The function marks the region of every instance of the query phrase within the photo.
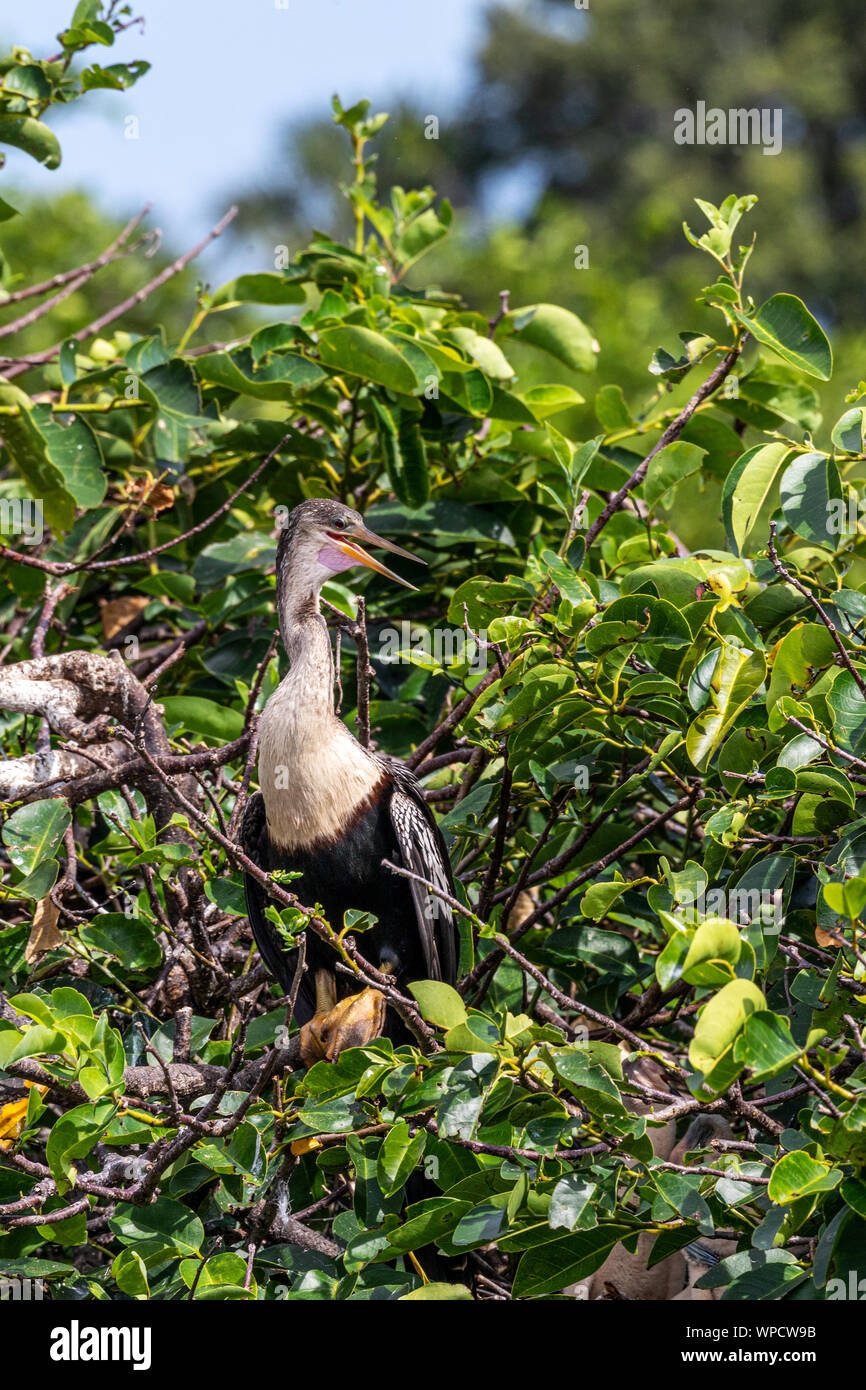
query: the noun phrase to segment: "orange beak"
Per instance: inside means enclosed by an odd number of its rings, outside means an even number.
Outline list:
[[[328,532],[329,537],[333,540],[337,548],[356,563],[366,566],[417,593],[417,588],[367,553],[357,542],[362,541],[373,547],[381,548],[417,563],[426,563],[406,550],[372,532],[362,525],[358,525],[349,533]]]

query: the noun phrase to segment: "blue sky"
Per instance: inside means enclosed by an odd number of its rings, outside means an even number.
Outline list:
[[[237,189],[264,184],[275,165],[279,131],[287,117],[329,114],[331,93],[338,90],[345,104],[368,95],[379,110],[404,92],[445,120],[465,87],[487,0],[229,0],[141,0],[135,11],[147,17],[143,35],[137,26],[120,37],[112,50],[91,50],[94,59],[106,62],[146,58],[153,69],[127,93],[95,93],[59,119],[51,114],[63,147],[63,164],[57,172],[48,172],[13,150],[2,178],[3,184],[48,192],[71,186],[85,188],[109,210],[125,215],[151,201],[151,225],[161,225],[174,246],[182,249],[200,239]],[[57,50],[54,35],[69,23],[75,0],[38,0],[0,18],[1,41],[26,44],[41,58]],[[255,261],[255,248],[234,247],[227,268],[235,273]],[[138,117],[139,139],[126,139],[123,130],[128,116]]]

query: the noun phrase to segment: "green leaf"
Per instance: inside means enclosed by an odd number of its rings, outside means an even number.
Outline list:
[[[79,929],[79,937],[85,944],[115,956],[127,970],[142,971],[152,969],[160,964],[162,957],[161,949],[152,932],[144,922],[126,918],[122,913],[108,913],[95,916],[88,924]]]
[[[542,422],[550,416],[584,403],[584,397],[571,387],[561,384],[536,385],[520,393],[519,399],[528,407],[532,417]],[[511,418],[506,416],[497,416],[497,418]]]
[[[801,1055],[802,1050],[793,1039],[788,1020],[768,1011],[760,1011],[750,1015],[735,1046],[735,1059],[754,1072],[753,1081],[764,1081],[784,1071]]]
[[[81,73],[82,89],[87,90],[107,89],[112,90],[126,90],[132,86],[150,70],[151,64],[143,60],[135,60],[131,62],[106,65],[93,64]]]
[[[586,1278],[602,1265],[608,1254],[629,1232],[629,1226],[601,1224],[590,1232],[578,1232],[563,1238],[551,1241],[528,1251],[523,1255],[517,1270],[513,1287],[513,1296],[519,1298],[544,1298]]]
[[[866,1220],[866,1183],[860,1178],[848,1177],[843,1183],[841,1189],[841,1195],[845,1204],[858,1214],[862,1219]]]
[[[379,443],[393,491],[400,502],[412,510],[422,507],[429,499],[430,486],[425,447],[417,422],[408,416],[403,416],[398,430],[391,411],[385,402],[373,396],[371,406],[375,417]]]
[[[737,459],[725,481],[722,496],[722,511],[730,545],[736,554],[741,553],[745,542],[766,504],[776,477],[790,450],[788,445],[780,443],[753,446]]]
[[[401,475],[404,503],[415,511],[425,505],[430,495],[430,478],[427,461],[426,448],[419,424],[409,416],[404,415],[400,427],[398,439],[401,461]]]
[[[717,347],[716,340],[710,336],[689,332],[679,333],[684,350],[677,359],[663,348],[656,349],[649,365],[649,371],[653,374],[675,383],[683,379],[695,364],[701,361]]]
[[[734,922],[721,918],[707,918],[698,928],[692,940],[682,966],[682,976],[689,984],[712,987],[726,984],[733,976],[735,967],[740,958],[741,946],[740,932]]]
[[[732,1051],[735,1040],[744,1027],[748,1016],[767,1007],[763,993],[749,980],[737,979],[725,985],[702,1009],[689,1049],[689,1061],[693,1067],[709,1076],[726,1054]]]
[[[499,1199],[480,1203],[463,1216],[451,1236],[452,1245],[460,1249],[489,1244],[502,1234],[508,1222],[508,1218],[504,1200],[501,1193]]]
[[[45,518],[52,529],[61,532],[69,530],[75,517],[75,500],[66,488],[63,474],[48,456],[45,439],[36,422],[32,404],[28,396],[13,384],[0,381],[0,405],[18,407],[18,415],[3,416],[3,441],[11,461],[25,480],[31,497],[42,504]]]
[[[2,84],[5,93],[17,93],[32,101],[41,102],[51,100],[51,87],[41,67],[34,64],[22,63],[8,69],[5,73]]]
[[[512,335],[519,341],[546,352],[572,370],[590,372],[595,370],[597,345],[588,327],[574,314],[559,305],[540,303],[513,310],[502,319],[495,332],[495,339]]]
[[[437,1026],[449,1029],[467,1021],[468,1016],[464,1003],[457,991],[447,984],[436,981],[424,980],[410,983],[408,987],[410,992],[416,1000],[423,1018]]]
[[[42,1279],[57,1276],[77,1275],[78,1271],[74,1265],[58,1261],[24,1257],[0,1257],[0,1273],[10,1277]]]
[[[186,1205],[161,1195],[154,1203],[141,1208],[120,1202],[109,1224],[114,1234],[126,1245],[135,1246],[145,1241],[155,1241],[166,1250],[183,1255],[195,1255],[199,1253],[204,1237],[204,1229],[200,1220]]]
[[[696,445],[679,440],[668,445],[652,458],[649,465],[644,486],[644,500],[651,509],[660,504],[666,507],[672,505],[677,486],[686,478],[700,471],[705,454],[704,450]]]
[[[838,470],[831,456],[818,452],[797,455],[782,475],[780,489],[782,511],[789,526],[805,539],[834,548],[834,541],[830,526],[831,503],[842,501],[842,488]]]
[[[145,1264],[138,1252],[132,1249],[126,1249],[117,1256],[112,1263],[111,1269],[112,1275],[120,1291],[133,1298],[150,1298],[150,1292]]]
[[[62,425],[47,405],[36,405],[33,411],[33,418],[44,439],[47,456],[60,472],[65,489],[80,507],[86,509],[98,506],[105,498],[107,482],[103,469],[102,453],[97,439],[87,422],[78,416],[74,416],[66,423]]]
[[[9,1001],[12,1006],[18,1013],[23,1014],[49,1027],[55,1024],[56,1015],[51,1001],[33,993],[21,993],[11,997]]]
[[[250,1280],[249,1287],[245,1287],[246,1261],[234,1251],[224,1251],[210,1257],[204,1264],[199,1259],[188,1259],[181,1261],[180,1268],[181,1277],[189,1288],[194,1288],[196,1301],[233,1300],[256,1300],[256,1280]]]
[[[253,363],[251,350],[244,347],[233,354],[219,353],[203,355],[197,362],[197,370],[202,381],[224,387],[239,394],[265,400],[291,400],[295,393],[311,391],[325,379],[325,374],[319,366],[308,358],[294,352],[273,353],[266,362],[257,367]]]
[[[825,901],[836,915],[847,917],[851,922],[859,919],[866,904],[866,878],[853,878],[840,883],[834,882],[824,884],[822,890]]]
[[[833,1190],[839,1183],[843,1176],[840,1170],[832,1167],[828,1163],[815,1159],[801,1149],[783,1155],[774,1166],[767,1191],[770,1200],[780,1205],[786,1205],[802,1197],[825,1191]]]
[[[814,387],[804,382],[800,371],[775,360],[764,360],[739,379],[737,396],[717,395],[714,399],[714,406],[758,429],[773,432],[785,423],[793,424],[804,430],[816,431],[822,422],[819,400]]]
[[[429,1282],[407,1294],[401,1296],[398,1301],[473,1301],[471,1292],[465,1285],[436,1282]]]
[[[307,297],[301,285],[277,272],[259,272],[240,276],[222,286],[213,296],[213,308],[221,308],[238,303],[253,303],[270,305],[303,304]]]
[[[749,651],[725,642],[710,682],[710,699],[707,706],[692,723],[686,737],[686,750],[695,767],[700,771],[705,771],[727,730],[764,681],[766,666],[763,653]]]
[[[597,1219],[595,1210],[592,1204],[599,1187],[578,1173],[572,1173],[559,1180],[553,1191],[548,1212],[548,1224],[553,1229],[564,1229],[571,1231],[578,1229],[591,1229],[596,1223]]]
[[[11,1040],[17,1039],[8,1054],[3,1057],[3,1065],[7,1066],[24,1058],[44,1054],[57,1054],[62,1052],[67,1044],[66,1036],[55,1028],[38,1023],[24,1031],[22,1035],[12,1032],[0,1035],[5,1046],[7,1036]]]
[[[27,804],[15,811],[3,825],[2,839],[7,848],[10,861],[22,874],[29,875],[42,861],[53,857],[71,823],[71,814],[66,800],[52,798]]]
[[[450,337],[454,339],[465,353],[474,360],[487,376],[496,380],[509,380],[515,376],[514,370],[497,344],[489,338],[478,333],[472,328],[459,326],[448,329]]]
[[[827,696],[827,703],[832,715],[834,738],[841,748],[852,754],[859,754],[866,746],[866,701],[857,683],[849,671],[843,670],[836,678]]]
[[[621,895],[629,889],[631,884],[617,877],[615,881],[593,884],[586,891],[580,901],[580,911],[585,918],[597,922],[603,918]]]
[[[61,162],[61,152],[59,142],[51,129],[41,121],[28,116],[0,115],[0,144],[6,144],[20,149],[50,170],[57,169]]]
[[[426,1132],[422,1129],[411,1135],[408,1123],[402,1120],[390,1130],[383,1141],[377,1159],[377,1181],[384,1197],[388,1197],[402,1188],[410,1174],[418,1165],[423,1155],[426,1143]]]
[[[448,235],[452,216],[451,208],[447,200],[443,200],[438,212],[430,207],[412,220],[397,241],[396,249],[399,261],[404,265],[412,264],[434,245]]]
[[[198,424],[201,420],[201,400],[198,384],[191,366],[180,358],[175,357],[146,371],[139,379],[140,396],[154,402],[158,407],[161,416],[172,418],[182,423]]]
[[[203,738],[209,738],[224,744],[239,738],[243,732],[244,720],[241,711],[198,696],[171,696],[160,699],[164,708],[166,725],[170,727],[176,724],[181,724],[181,731],[189,731]]]
[[[737,316],[759,342],[770,348],[787,362],[810,375],[826,381],[831,378],[833,366],[832,350],[826,335],[800,298],[787,293],[780,293],[771,297],[750,316],[735,310]]]
[[[411,1205],[407,1210],[408,1219],[404,1223],[388,1233],[389,1244],[398,1251],[405,1252],[419,1248],[439,1240],[456,1227],[460,1219],[471,1207],[471,1202],[444,1197],[432,1197]]]
[[[595,1111],[599,1110],[603,1113],[615,1113],[622,1110],[622,1101],[617,1085],[597,1056],[594,1046],[576,1045],[572,1050],[551,1052],[551,1060],[558,1076]],[[598,1097],[603,1097],[607,1100],[599,1102]],[[599,1096],[592,1096],[593,1091]]]
[[[817,673],[828,666],[832,660],[836,649],[831,635],[823,624],[815,623],[800,624],[787,633],[776,648],[766,700],[767,709],[769,713],[783,696],[805,691]]]
[[[837,420],[831,432],[831,440],[840,451],[856,454],[864,453],[864,443],[866,443],[866,410],[861,405],[847,411]]]
[[[68,1111],[52,1126],[46,1145],[46,1158],[58,1187],[58,1192],[63,1192],[70,1186],[75,1176],[74,1159],[85,1157],[91,1153],[115,1112],[115,1106],[110,1101],[98,1101],[94,1104],[83,1105]]]
[[[412,368],[394,345],[380,334],[364,327],[353,325],[343,325],[322,331],[317,343],[320,361],[333,369],[374,382],[400,394],[415,394],[421,387]]]

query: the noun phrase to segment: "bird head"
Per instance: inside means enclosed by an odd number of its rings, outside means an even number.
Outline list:
[[[281,552],[291,559],[292,566],[310,577],[317,589],[336,573],[357,565],[365,566],[414,591],[415,587],[367,552],[364,546],[386,550],[402,557],[422,563],[416,556],[368,529],[359,513],[346,505],[330,499],[317,498],[303,502],[292,511],[286,519]]]

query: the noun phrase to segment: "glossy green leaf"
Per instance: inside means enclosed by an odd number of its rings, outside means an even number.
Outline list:
[[[384,1196],[389,1196],[403,1187],[409,1175],[417,1167],[423,1156],[426,1142],[426,1135],[423,1129],[412,1135],[408,1123],[399,1121],[385,1136],[377,1160],[377,1180]]]
[[[398,393],[413,394],[419,389],[419,383],[412,368],[394,345],[380,334],[361,326],[346,325],[326,330],[319,335],[317,346],[321,361],[332,369],[369,380]]]
[[[523,1298],[544,1298],[586,1278],[601,1266],[609,1253],[628,1233],[629,1227],[605,1223],[588,1232],[579,1231],[561,1239],[550,1241],[524,1254],[518,1267],[513,1286],[513,1296]]]
[[[773,443],[755,446],[741,455],[732,468],[725,482],[722,497],[722,509],[729,541],[736,553],[740,552],[766,504],[774,482],[790,450],[784,443]]]
[[[12,813],[3,826],[2,839],[7,848],[10,860],[22,874],[28,875],[44,860],[53,856],[71,823],[70,811],[66,801],[59,799],[49,799],[28,803]]]
[[[200,696],[166,696],[161,702],[165,712],[166,723],[170,727],[179,723],[182,731],[189,731],[203,738],[213,739],[225,743],[240,737],[243,731],[243,716],[239,711]]]
[[[834,543],[830,526],[831,504],[841,501],[842,491],[838,470],[832,458],[822,453],[806,453],[795,457],[788,465],[781,478],[780,489],[782,510],[788,525],[804,539],[833,547]]]
[[[771,349],[793,366],[824,381],[829,380],[832,373],[833,359],[829,341],[818,323],[801,300],[792,294],[780,293],[765,301],[753,315],[739,314],[740,319],[757,341]]]
[[[590,372],[595,369],[597,346],[589,329],[575,314],[558,305],[543,303],[516,308],[502,320],[495,334],[497,340],[512,335],[519,341],[546,352],[572,370]]]
[[[50,170],[57,169],[61,162],[61,152],[59,142],[51,128],[41,121],[25,115],[0,115],[0,143],[16,147]]]
[[[241,275],[224,285],[214,293],[213,304],[216,309],[234,303],[251,303],[271,305],[300,304],[305,302],[306,296],[302,286],[278,273],[272,272],[261,272]]]
[[[694,766],[702,772],[706,769],[726,732],[739,713],[749,702],[763,682],[766,668],[763,654],[727,644],[722,646],[719,659],[710,681],[710,697],[707,706],[691,724],[686,737],[686,748]]]
[[[465,1006],[457,991],[447,984],[437,981],[423,980],[410,983],[409,990],[417,1002],[422,1016],[427,1021],[444,1028],[451,1028],[466,1021],[467,1015]]]
[[[705,1073],[711,1073],[725,1053],[731,1048],[750,1015],[767,1007],[764,995],[752,981],[738,979],[727,984],[702,1008],[689,1049],[689,1059],[693,1067]]]
[[[783,1155],[775,1165],[766,1191],[772,1202],[787,1204],[803,1196],[834,1189],[840,1182],[842,1175],[840,1171],[827,1163],[813,1158],[802,1150]]]

